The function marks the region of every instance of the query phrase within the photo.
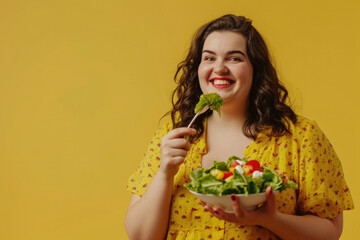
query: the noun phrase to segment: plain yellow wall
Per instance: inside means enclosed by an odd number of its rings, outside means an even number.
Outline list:
[[[205,22],[226,13],[245,15],[253,19],[253,23],[266,39],[273,54],[280,77],[289,89],[297,112],[317,121],[332,142],[341,160],[356,206],[355,210],[345,212],[344,231],[341,239],[356,239],[360,234],[358,200],[360,196],[359,183],[360,155],[359,103],[360,71],[360,6],[359,1],[316,1],[312,0],[298,1],[245,1],[241,0],[161,1],[126,1],[122,0],[88,1],[69,0],[55,1],[40,0],[24,1],[0,0],[0,240],[30,240],[127,239],[123,225],[130,194],[125,190],[128,176],[135,170],[155,129],[159,126],[158,120],[170,107],[170,93],[174,86],[172,79],[177,65],[184,57],[194,31]]]

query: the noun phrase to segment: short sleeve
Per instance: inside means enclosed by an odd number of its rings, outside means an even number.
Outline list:
[[[299,183],[298,212],[301,214],[311,213],[321,217],[331,219],[337,216],[340,212],[354,208],[352,198],[348,187],[345,181],[342,166],[331,144],[325,135],[314,121],[310,121],[302,130],[304,135],[300,144]]]
[[[161,150],[160,145],[161,147],[161,141],[162,137],[166,135],[171,129],[170,124],[166,124],[159,128],[155,133],[144,155],[144,156],[137,169],[129,178],[127,188],[129,191],[140,196],[144,195],[145,192],[150,183],[157,172],[160,166]]]

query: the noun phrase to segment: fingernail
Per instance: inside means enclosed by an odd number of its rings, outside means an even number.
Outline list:
[[[236,196],[232,195],[231,198],[232,201],[235,201],[236,200]]]

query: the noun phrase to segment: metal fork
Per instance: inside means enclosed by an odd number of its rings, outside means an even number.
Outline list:
[[[210,103],[208,104],[200,111],[195,115],[187,127],[188,128],[190,128],[197,118],[198,116],[206,112],[209,108],[211,104]]]

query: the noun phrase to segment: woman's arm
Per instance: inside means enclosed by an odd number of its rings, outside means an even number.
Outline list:
[[[234,214],[226,213],[220,209],[216,208],[212,209],[203,202],[200,203],[215,216],[221,219],[228,221],[246,225],[259,225],[271,231],[282,239],[301,240],[305,239],[310,240],[326,240],[339,239],[342,232],[343,224],[343,216],[340,212],[337,217],[331,220],[313,215],[305,215],[303,216],[284,214],[277,211],[275,194],[272,191],[271,187],[268,187],[266,191],[267,201],[261,208],[253,211],[247,211],[242,208],[238,198],[236,195],[232,195],[232,201],[235,213]]]
[[[338,240],[341,236],[343,224],[343,214],[339,213],[333,220],[323,218],[313,215],[307,215],[301,216],[278,213],[276,218],[263,226],[270,230],[283,239],[291,239],[298,240],[296,239],[319,240]]]
[[[146,192],[143,197],[133,194],[125,219],[125,226],[129,239],[135,240],[136,239],[164,239],[167,230],[170,204],[173,185],[173,179],[166,176],[159,171],[154,177]]]
[[[190,147],[190,143],[184,139],[184,135],[193,135],[197,132],[195,129],[185,128],[179,128],[171,131],[161,139],[161,159],[160,168],[143,196],[133,195],[125,219],[125,227],[128,235],[131,240],[139,240],[144,239],[148,240],[157,239],[164,239],[167,231],[170,207],[171,197],[173,189],[173,185],[174,177],[178,170],[179,166],[184,160]]]

